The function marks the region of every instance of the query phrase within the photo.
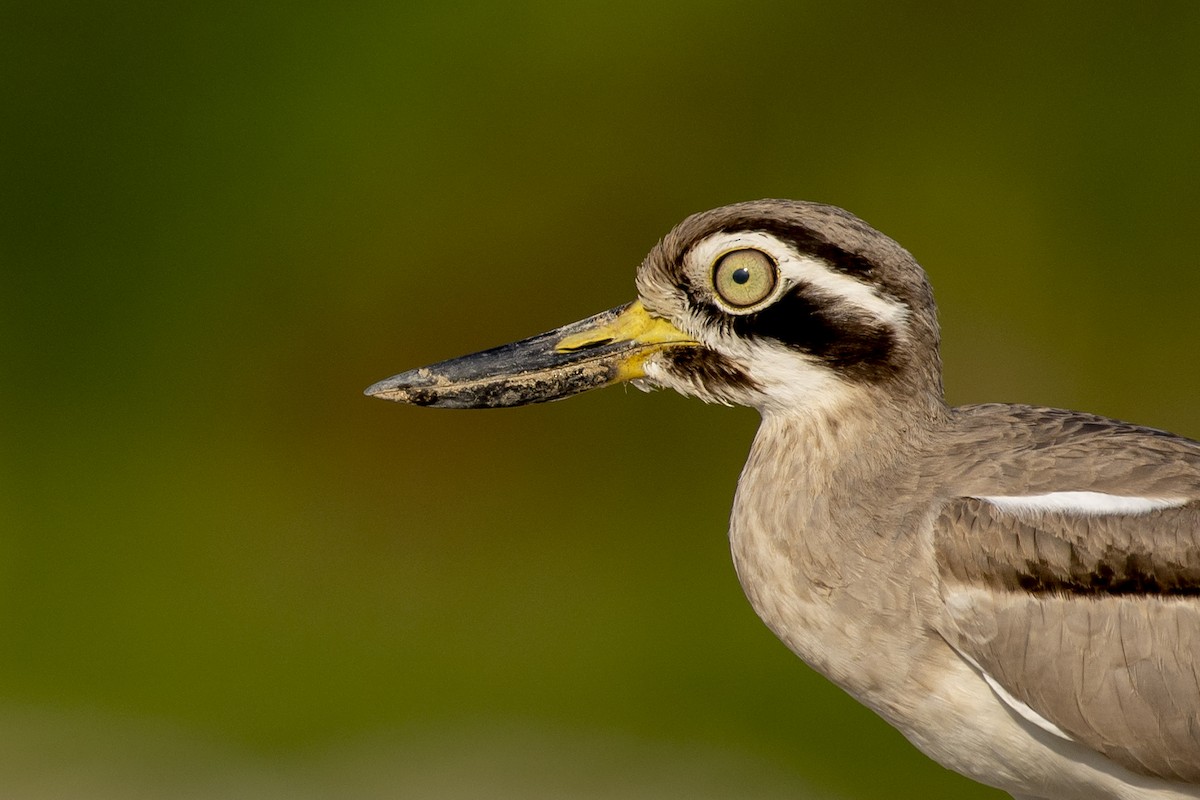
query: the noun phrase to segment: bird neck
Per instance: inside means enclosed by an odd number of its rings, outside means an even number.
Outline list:
[[[762,408],[762,420],[742,480],[764,477],[772,481],[786,480],[792,495],[806,489],[814,494],[825,494],[825,490],[839,485],[857,487],[878,480],[913,458],[950,421],[950,411],[941,395],[940,385],[927,391],[895,392],[877,386],[841,386],[839,391],[829,392],[818,401],[794,408]]]
[[[830,640],[844,638],[846,613],[861,619],[892,612],[915,597],[903,578],[924,546],[919,536],[912,535],[914,499],[920,496],[920,453],[949,415],[944,405],[899,404],[864,390],[865,395],[822,409],[765,414],[739,483],[730,526],[731,548],[740,583],[759,616],[798,655],[843,686],[853,684],[854,662],[859,643],[847,639],[845,648],[829,647]],[[830,653],[838,654],[847,663],[832,663]]]

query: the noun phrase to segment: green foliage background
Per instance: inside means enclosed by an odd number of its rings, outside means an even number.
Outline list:
[[[631,299],[633,270],[649,246],[688,212],[769,195],[842,204],[907,245],[930,271],[941,304],[951,401],[1025,401],[1084,408],[1198,436],[1195,301],[1200,284],[1200,5],[883,3],[729,2],[239,4],[47,3],[2,11],[0,183],[0,795],[30,798],[720,797],[999,798],[928,761],[889,728],[794,659],[752,616],[729,564],[724,530],[733,489],[756,423],[754,413],[615,388],[546,407],[464,414],[404,408],[362,398],[363,386],[400,370],[541,331]]]

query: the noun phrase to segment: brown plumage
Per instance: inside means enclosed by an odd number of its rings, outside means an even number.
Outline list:
[[[932,529],[943,595],[971,596],[970,604],[948,603],[949,612],[938,630],[953,648],[969,657],[1010,693],[1068,734],[1134,772],[1200,784],[1200,502],[1200,444],[1164,433],[1079,413],[1026,407],[990,405],[958,409],[945,457],[962,469]],[[1012,514],[976,497],[1034,495],[1070,491],[1104,492],[1114,495],[1187,499],[1187,503],[1136,514],[1077,515],[1057,510]]]
[[[767,199],[720,208],[687,218],[650,251],[638,272],[639,302],[514,345],[395,376],[370,388],[367,393],[403,402],[458,407],[510,405],[551,400],[618,380],[669,388],[710,401],[759,408],[763,419],[736,493],[730,528],[731,551],[745,593],[764,622],[797,654],[903,732],[918,748],[948,767],[1024,798],[1200,798],[1200,444],[1166,433],[1077,412],[1002,404],[949,408],[943,399],[936,310],[925,272],[905,249],[844,210],[812,203]]]

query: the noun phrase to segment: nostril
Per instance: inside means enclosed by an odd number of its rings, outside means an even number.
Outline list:
[[[568,346],[560,345],[556,348],[562,352],[573,352],[590,349],[612,343],[615,340],[611,337],[603,337],[572,344]]]

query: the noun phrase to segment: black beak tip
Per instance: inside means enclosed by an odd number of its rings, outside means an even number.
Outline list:
[[[366,388],[363,392],[365,396],[384,399],[401,400],[405,399],[406,390],[418,388],[422,382],[413,379],[420,377],[413,371],[393,376],[379,381]]]

